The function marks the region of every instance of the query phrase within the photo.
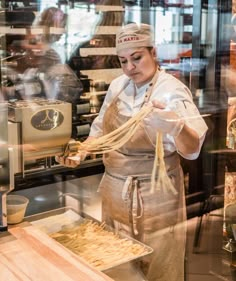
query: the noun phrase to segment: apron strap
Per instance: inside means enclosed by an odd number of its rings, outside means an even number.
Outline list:
[[[132,176],[128,176],[123,186],[122,193],[122,199],[126,202],[130,202],[129,207],[130,208],[129,212],[130,220],[132,224],[132,230],[135,235],[138,235],[138,227],[137,229],[138,219],[142,218],[143,212],[143,202],[138,186],[138,180],[133,178]]]
[[[122,193],[122,198],[125,202],[128,201],[129,197],[130,190],[130,186],[132,186],[132,180],[133,180],[132,176],[128,176],[123,186]]]

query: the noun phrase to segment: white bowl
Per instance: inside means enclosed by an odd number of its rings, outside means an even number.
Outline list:
[[[7,223],[10,224],[15,224],[19,223],[23,221],[28,203],[29,203],[29,199],[23,196],[19,195],[7,195]]]

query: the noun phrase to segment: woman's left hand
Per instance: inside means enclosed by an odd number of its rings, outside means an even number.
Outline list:
[[[145,119],[144,117],[144,124],[151,127],[157,131],[168,134],[174,137],[177,137],[181,131],[184,125],[184,120],[177,115],[174,111],[167,109],[166,109],[164,104],[156,100],[155,99],[152,103],[155,108]]]

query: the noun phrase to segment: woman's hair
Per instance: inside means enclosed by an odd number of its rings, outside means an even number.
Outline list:
[[[146,47],[149,52],[151,53],[154,48],[156,53],[156,48],[154,46],[152,47]],[[156,61],[158,70],[161,70],[161,67],[159,62],[157,58]]]
[[[58,28],[62,28],[62,32],[64,33],[63,30],[66,26],[67,20],[67,16],[63,11],[58,8],[54,7],[49,7],[44,10],[35,21],[32,26],[39,26],[44,28],[44,32],[42,40],[45,42],[49,43],[53,43],[59,40],[62,34],[56,34],[51,32],[50,29],[52,27]]]

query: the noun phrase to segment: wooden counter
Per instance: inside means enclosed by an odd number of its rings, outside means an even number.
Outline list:
[[[5,281],[9,280],[14,281],[74,281],[111,281],[113,280],[106,275],[90,266],[79,257],[68,250],[40,230],[29,224],[22,223],[14,227],[10,227],[8,232],[0,234],[0,280]]]

